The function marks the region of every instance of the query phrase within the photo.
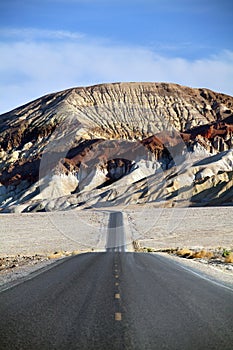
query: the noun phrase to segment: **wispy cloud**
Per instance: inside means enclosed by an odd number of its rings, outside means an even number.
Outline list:
[[[194,87],[205,87],[233,95],[233,52],[223,51],[217,55],[196,60],[190,60],[179,57],[166,57],[149,48],[133,46],[129,47],[114,45],[104,41],[85,36],[85,40],[77,33],[58,31],[39,31],[35,29],[26,29],[21,32],[21,37],[16,28],[14,37],[14,30],[11,30],[12,40],[0,42],[0,54],[1,58],[0,67],[0,112],[4,112],[38,97],[44,94],[74,86],[87,85],[105,82],[124,81],[162,81],[173,82]],[[46,40],[49,38],[60,38],[60,40]],[[25,40],[31,32],[30,40]]]
[[[1,38],[10,39],[20,39],[21,41],[26,40],[33,40],[42,39],[47,40],[45,39],[54,40],[58,39],[61,40],[75,40],[84,38],[86,36],[82,33],[73,32],[62,30],[50,30],[31,28],[0,28],[0,36]]]

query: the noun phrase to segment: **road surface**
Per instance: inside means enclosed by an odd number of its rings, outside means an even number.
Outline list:
[[[232,348],[233,336],[233,293],[229,290],[213,284],[189,273],[178,266],[163,258],[148,254],[132,253],[107,253],[91,253],[69,258],[59,265],[19,285],[0,294],[0,349],[44,349],[80,349],[84,350],[99,349],[147,349],[181,349],[188,350],[195,349],[227,350]]]
[[[106,251],[111,252],[123,252],[127,249],[125,247],[126,245],[125,240],[125,236],[123,220],[123,216],[122,212],[111,212],[110,214],[108,227],[108,231],[106,247]]]
[[[0,349],[9,350],[60,350],[64,349],[71,350],[77,349],[84,350],[122,350],[126,349],[147,350],[167,349],[172,350],[232,350],[233,336],[233,290],[212,283],[193,274],[167,259],[155,254],[120,252],[110,251],[107,243],[107,252],[82,254],[78,256],[67,258],[52,268],[14,287],[0,293]],[[119,223],[117,218],[110,218],[110,227],[114,220]],[[115,238],[108,236],[108,243]]]

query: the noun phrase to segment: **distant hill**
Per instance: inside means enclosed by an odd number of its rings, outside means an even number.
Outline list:
[[[70,89],[45,96],[7,113],[0,115],[0,212],[17,212],[60,210],[121,205],[190,206],[223,205],[233,205],[233,97],[202,88],[196,89],[168,83],[112,83]]]

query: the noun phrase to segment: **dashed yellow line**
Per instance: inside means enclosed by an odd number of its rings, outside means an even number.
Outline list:
[[[115,320],[117,321],[121,321],[122,319],[122,314],[120,312],[116,312],[118,313],[115,313]]]
[[[114,272],[115,279],[118,279],[119,277],[118,263],[116,259],[114,262],[114,270],[115,274]],[[115,321],[120,321],[122,320],[122,316],[121,312],[115,312]],[[115,300],[117,300],[121,299],[120,293],[115,293]],[[119,286],[119,282],[115,282],[115,286]],[[118,291],[118,288],[117,289]]]

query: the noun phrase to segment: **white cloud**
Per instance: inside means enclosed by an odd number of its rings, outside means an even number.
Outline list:
[[[85,35],[82,33],[66,31],[67,30],[51,30],[32,28],[0,28],[0,37],[5,38],[10,38],[17,39],[15,38],[26,40],[46,39],[53,40],[59,39],[62,40],[69,40],[69,39],[73,40],[82,39]]]
[[[152,50],[142,47],[128,47],[112,45],[105,41],[91,39],[87,37],[79,37],[77,33],[57,31],[47,31],[27,30],[33,33],[28,41],[28,35],[22,35],[22,40],[17,33],[17,39],[0,42],[0,55],[1,59],[0,66],[0,112],[2,113],[45,94],[75,86],[88,85],[105,82],[124,81],[158,81],[173,82],[194,87],[205,87],[233,95],[233,52],[224,51],[212,57],[196,60],[190,60],[177,57],[170,58],[157,54]],[[50,38],[58,38],[62,40],[46,40]]]

